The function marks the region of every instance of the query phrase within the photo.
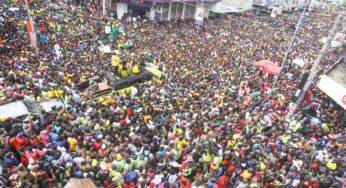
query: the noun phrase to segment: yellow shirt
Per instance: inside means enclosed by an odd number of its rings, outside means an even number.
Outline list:
[[[179,142],[179,138],[177,141],[177,145],[179,149],[182,149],[183,145],[186,145],[187,143],[185,139],[184,139],[180,141]]]
[[[335,163],[331,160],[327,162],[327,167],[332,170],[336,170],[337,166],[336,163]]]
[[[252,173],[248,172],[248,170],[244,170],[241,175],[246,181],[250,179],[252,177]]]
[[[119,66],[120,62],[120,58],[118,56],[114,55],[112,57],[112,65],[115,66]]]
[[[138,74],[140,72],[139,67],[140,66],[136,65],[132,68],[132,72],[135,74]]]
[[[147,115],[145,116],[144,117],[144,122],[147,123],[152,119],[152,116],[148,115]]]
[[[69,144],[69,150],[76,151],[77,146],[78,142],[76,138],[69,137],[67,140]]]
[[[260,167],[262,171],[265,171],[266,169],[266,165],[262,162],[260,162]]]

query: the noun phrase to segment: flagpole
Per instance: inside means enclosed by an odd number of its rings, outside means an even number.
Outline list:
[[[36,56],[36,57],[40,57],[39,56],[37,41],[36,30],[34,24],[34,20],[32,20],[30,13],[28,1],[26,0],[25,0],[27,13],[28,15],[28,17],[30,21],[31,27],[32,25],[33,39],[35,44]]]

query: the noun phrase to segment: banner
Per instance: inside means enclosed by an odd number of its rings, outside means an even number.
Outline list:
[[[36,36],[33,30],[33,25],[31,20],[29,19],[27,19],[26,24],[27,22],[27,27],[29,35],[31,47],[34,49],[37,47],[36,42]]]
[[[326,94],[330,97],[337,103],[346,110],[346,79],[345,74],[346,76],[346,71],[345,66],[346,68],[346,62],[344,62],[343,57],[341,57],[337,64],[334,65],[330,70],[326,72],[326,74],[322,76],[318,84],[318,88],[319,88]]]
[[[346,110],[346,88],[345,88],[341,85],[329,77],[325,75],[323,75],[318,85],[319,88],[330,97],[337,103]]]

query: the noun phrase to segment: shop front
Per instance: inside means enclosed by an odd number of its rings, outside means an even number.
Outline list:
[[[204,1],[196,0],[184,1],[180,0],[176,1],[168,0],[155,0],[151,1],[137,0],[121,0],[117,5],[117,15],[120,19],[125,13],[135,16],[139,16],[137,15],[144,16],[152,20],[154,18],[158,21],[165,21],[181,19],[198,19],[200,20],[207,17],[211,8],[213,4],[219,2],[214,0]]]

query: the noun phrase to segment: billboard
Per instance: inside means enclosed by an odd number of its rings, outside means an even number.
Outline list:
[[[242,12],[248,10],[252,8],[253,0],[223,0],[222,2],[216,3],[213,7],[212,5],[211,11],[218,13],[238,12]]]
[[[203,20],[205,13],[205,9],[203,8],[197,8],[196,13],[195,20],[196,24],[202,25],[203,24]]]

